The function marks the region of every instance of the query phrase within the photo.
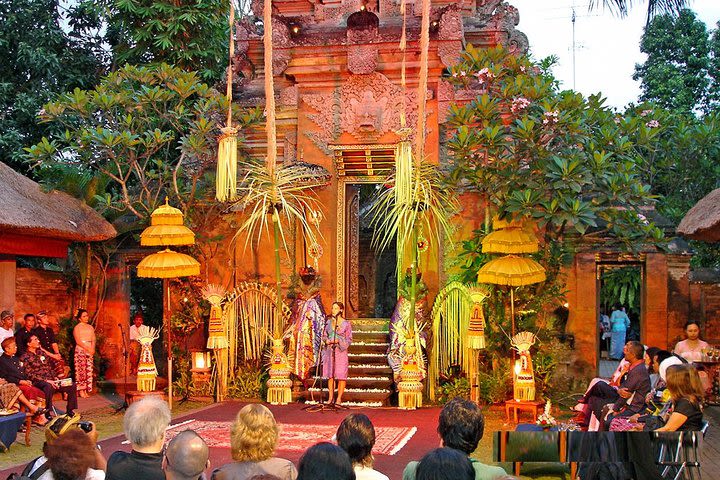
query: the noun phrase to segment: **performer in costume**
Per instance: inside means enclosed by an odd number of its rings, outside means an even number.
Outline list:
[[[73,336],[76,343],[74,357],[76,382],[78,395],[83,398],[87,398],[92,390],[93,382],[93,361],[96,345],[96,335],[93,326],[89,324],[89,315],[87,311],[83,309],[79,309],[76,317],[78,323],[73,330]]]
[[[399,297],[390,320],[390,335],[388,351],[388,362],[394,373],[395,381],[399,381],[403,358],[411,306],[410,300],[412,280],[409,270],[400,286]],[[421,273],[417,271],[416,290],[416,302],[415,319],[416,327],[427,323],[425,321],[427,309],[427,288],[421,278]],[[419,361],[418,367],[422,373],[422,380],[426,375],[424,356],[421,349],[426,341],[426,332],[418,331],[416,340],[420,340],[420,345],[415,345],[418,347],[417,354]]]
[[[129,329],[129,341],[130,339],[129,348],[130,372],[131,375],[136,375],[140,358],[141,346],[138,339],[140,335],[139,328],[144,324],[143,313],[138,311],[133,317],[132,324]]]
[[[332,315],[328,317],[322,334],[323,348],[322,356],[323,368],[323,377],[328,379],[329,403],[335,404],[334,393],[335,380],[337,380],[337,403],[341,405],[348,375],[349,360],[348,355],[348,350],[352,340],[352,328],[350,322],[343,317],[344,305],[340,302],[334,302],[331,307]]]
[[[313,267],[309,266],[300,269],[300,277],[305,287],[301,291],[293,304],[293,325],[291,345],[294,350],[293,373],[304,382],[314,374],[314,368],[318,361],[321,344],[323,322],[326,316],[320,295],[319,286],[319,277]]]

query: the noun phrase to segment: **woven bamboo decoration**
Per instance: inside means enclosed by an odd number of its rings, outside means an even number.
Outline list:
[[[269,378],[267,382],[268,389],[267,396],[267,402],[273,405],[284,405],[292,402],[292,392],[291,390],[292,382],[289,377],[292,370],[288,357],[285,353],[284,348],[284,338],[273,339],[270,359]]]
[[[139,328],[138,342],[141,344],[141,351],[140,360],[138,365],[137,378],[137,387],[138,391],[151,391],[155,390],[156,383],[157,371],[152,350],[152,342],[160,336],[155,328],[144,325]]]
[[[422,392],[423,388],[422,379],[423,375],[418,365],[419,359],[415,342],[415,334],[410,331],[405,344],[400,376],[402,380],[398,383],[399,401],[399,409],[412,410],[422,407]]]
[[[534,334],[530,332],[520,332],[511,338],[511,345],[519,352],[519,357],[515,362],[513,374],[514,398],[517,401],[534,401],[536,392],[533,367],[530,352],[530,348],[535,342],[536,338]]]
[[[226,97],[228,104],[228,108],[226,126],[221,129],[221,134],[219,138],[217,170],[216,175],[216,199],[221,202],[229,201],[233,201],[237,199],[237,139],[238,129],[232,126],[232,62],[234,54],[234,37],[233,33],[234,21],[234,7],[232,1],[229,1],[230,6],[229,25],[230,29],[229,54],[229,63],[227,73],[227,80]]]

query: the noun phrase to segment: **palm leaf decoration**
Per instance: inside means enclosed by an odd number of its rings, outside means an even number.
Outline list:
[[[412,158],[398,158],[396,171],[390,175],[385,183],[389,187],[380,191],[370,209],[371,225],[377,233],[373,239],[373,248],[384,251],[395,239],[397,246],[397,262],[398,276],[403,275],[403,264],[408,252],[411,256],[411,308],[407,328],[411,330],[417,330],[415,323],[416,286],[418,262],[419,258],[418,239],[420,231],[428,235],[431,245],[439,245],[442,234],[451,237],[450,215],[456,210],[455,199],[447,189],[443,188],[442,173],[437,165],[424,162],[413,162]]]
[[[264,232],[271,234],[270,223],[276,215],[278,220],[278,232],[287,253],[286,235],[283,226],[292,225],[297,222],[302,228],[302,232],[309,244],[317,241],[317,233],[306,219],[306,212],[322,209],[313,189],[326,185],[324,177],[310,176],[302,164],[293,164],[269,170],[266,165],[258,163],[252,164],[247,163],[245,169],[245,175],[238,188],[238,200],[231,208],[235,211],[243,211],[247,213],[247,217],[234,236],[234,242],[245,233],[245,248],[254,239],[258,242]]]

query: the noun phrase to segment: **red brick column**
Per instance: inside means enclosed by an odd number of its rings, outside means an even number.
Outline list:
[[[648,253],[646,257],[645,280],[643,294],[641,329],[641,341],[648,346],[667,346],[668,342],[668,267],[666,254],[657,253]]]
[[[595,257],[593,253],[580,253],[575,256],[573,268],[569,273],[567,286],[569,309],[569,317],[566,332],[574,335],[575,339],[576,364],[574,366],[574,370],[587,372],[587,367],[594,368],[597,364],[598,349],[597,288]]]

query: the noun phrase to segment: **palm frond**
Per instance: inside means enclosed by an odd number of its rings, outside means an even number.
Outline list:
[[[373,239],[373,248],[384,251],[396,238],[399,245],[409,245],[416,227],[422,226],[429,233],[431,241],[437,245],[440,240],[440,233],[451,236],[450,215],[456,210],[456,203],[452,195],[442,184],[442,176],[438,166],[427,162],[423,162],[412,169],[411,195],[406,201],[396,202],[395,188],[397,188],[395,172],[389,176],[386,183],[390,187],[380,191],[370,209],[371,225],[378,233]]]
[[[246,163],[244,166],[245,174],[238,188],[239,199],[230,209],[244,212],[248,215],[232,239],[236,242],[241,234],[245,234],[245,248],[255,237],[258,241],[264,232],[270,234],[270,224],[273,212],[277,212],[280,218],[280,233],[285,250],[288,250],[283,224],[290,225],[297,221],[302,227],[303,234],[309,243],[315,243],[319,234],[311,226],[306,217],[306,212],[322,209],[313,189],[323,185],[321,181],[308,176],[305,169],[292,165],[270,170],[263,164],[254,164]]]
[[[683,9],[689,7],[689,0],[649,0],[647,10],[646,23],[649,23],[652,18],[657,15],[667,13],[673,15],[677,15]],[[633,7],[633,0],[590,0],[589,5],[589,10],[594,10],[601,6],[608,9],[614,14],[624,18],[627,14],[629,9]]]

